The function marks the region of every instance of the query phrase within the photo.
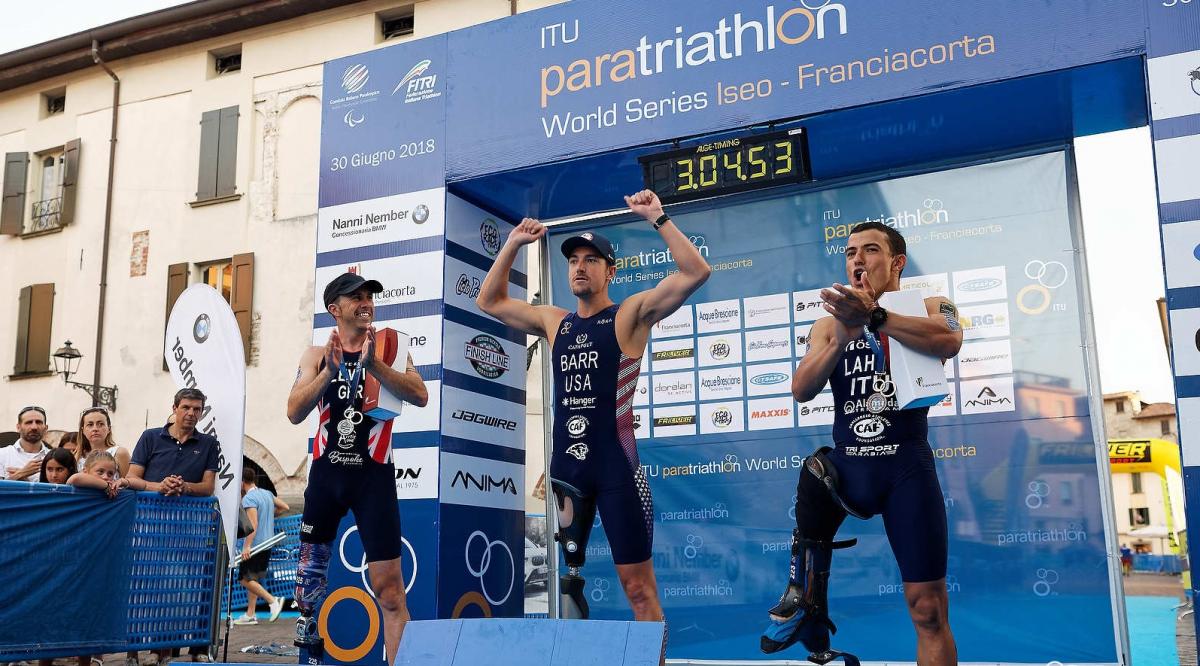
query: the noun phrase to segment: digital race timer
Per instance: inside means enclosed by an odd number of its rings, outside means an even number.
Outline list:
[[[800,129],[728,139],[641,157],[645,187],[657,193],[664,204],[776,185],[811,180],[811,174],[805,130]]]

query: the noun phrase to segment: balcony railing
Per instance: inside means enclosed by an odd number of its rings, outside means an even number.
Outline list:
[[[25,233],[33,233],[60,228],[62,197],[57,197],[33,203],[31,213],[31,218]]]

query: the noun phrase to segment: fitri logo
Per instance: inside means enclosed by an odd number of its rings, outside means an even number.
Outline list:
[[[211,331],[211,323],[209,315],[202,313],[196,319],[193,326],[193,337],[196,342],[202,344],[209,338]]]

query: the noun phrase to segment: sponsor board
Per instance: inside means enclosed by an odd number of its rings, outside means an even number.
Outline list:
[[[690,336],[694,334],[693,313],[693,306],[684,304],[674,313],[654,325],[652,329],[652,339],[682,336]]]
[[[813,400],[795,406],[799,427],[820,426],[828,426],[833,424],[835,411],[833,395],[831,392],[824,392],[817,395]],[[792,396],[788,396],[789,401]]]
[[[694,368],[696,360],[696,350],[695,343],[692,338],[683,338],[663,341],[657,341],[651,344],[650,363],[654,372],[688,369]]]
[[[442,431],[444,435],[488,443],[520,450],[524,450],[525,410],[521,404],[448,386],[443,389],[443,406]]]
[[[1163,253],[1166,272],[1166,284],[1168,289],[1200,286],[1200,220],[1161,225]],[[1200,94],[1194,97],[1200,104]],[[1200,79],[1195,83],[1200,89]]]
[[[746,366],[746,395],[754,396],[790,393],[793,364],[790,360],[777,363],[758,364]]]
[[[374,295],[374,307],[379,308],[399,304],[442,299],[442,291],[440,279],[443,262],[443,252],[437,251],[404,256],[319,267],[315,269],[314,288],[314,314],[324,314],[328,312],[324,305],[323,294],[326,285],[339,275],[348,272],[379,281],[383,287],[383,292]]]
[[[446,304],[486,318],[498,321],[478,308],[475,301],[487,272],[448,256],[445,259],[444,300]],[[524,301],[526,297],[526,289],[510,283],[507,287],[512,298]]]
[[[696,305],[697,333],[701,334],[714,332],[735,330],[741,328],[741,302],[736,299],[706,303]]]
[[[953,272],[954,295],[952,299],[957,306],[968,303],[1008,299],[1006,276],[1006,270],[1004,265],[984,268]]]
[[[317,233],[317,252],[321,253],[431,237],[440,237],[445,233],[444,213],[445,188],[432,189],[325,207],[318,210]]]
[[[632,412],[635,438],[640,439],[650,438],[652,434],[650,411],[649,409],[634,409]]]
[[[1012,372],[1012,353],[1010,340],[996,340],[964,342],[958,355],[958,375],[964,378],[991,375],[1008,374]]]
[[[1015,396],[1012,376],[970,380],[964,380],[959,383],[960,410],[963,415],[1003,412],[1015,410]]]
[[[792,296],[793,308],[793,320],[798,323],[812,322],[824,317],[831,316],[829,312],[824,309],[820,294],[821,288],[802,291],[793,292]]]
[[[700,367],[707,367],[741,363],[743,342],[742,332],[731,332],[701,337],[697,341],[697,353]]]
[[[692,404],[666,407],[655,407],[652,412],[652,419],[653,437],[658,438],[693,435],[697,434],[697,406]]]
[[[748,431],[787,428],[795,427],[794,414],[795,401],[790,396],[768,398],[748,401],[747,406],[747,417]],[[832,397],[828,402],[832,407]]]
[[[957,406],[955,382],[947,382],[947,395],[938,403],[930,407],[928,414],[928,418],[935,418],[953,416],[957,415]],[[947,365],[953,365],[948,363]]]
[[[434,365],[440,364],[442,347],[441,342],[442,317],[436,315],[390,320],[372,322],[376,329],[390,328],[407,335],[409,339],[409,351],[415,366]],[[325,346],[334,327],[313,328],[312,345],[317,346]]]
[[[811,334],[812,324],[802,324],[794,327],[793,332],[793,345],[795,357],[800,360],[806,355],[811,345]]]
[[[1176,376],[1200,375],[1200,308],[1184,308],[1169,310],[1170,330],[1174,333],[1171,337],[1172,353],[1172,359]]]
[[[735,398],[741,398],[744,394],[744,384],[743,369],[739,366],[704,370],[698,371],[699,401]]]
[[[979,305],[970,305],[959,308],[959,320],[964,340],[1006,337],[1010,336],[1010,321],[1007,301],[1003,302]]]
[[[754,328],[768,326],[776,326],[789,324],[791,320],[789,297],[787,293],[743,298],[744,328]]]
[[[402,415],[393,420],[392,433],[426,432],[439,430],[441,409],[441,381],[426,381],[425,383],[429,396],[429,400],[426,406],[420,408],[410,404],[404,410]]]
[[[440,452],[437,446],[401,449],[393,449],[392,454],[395,477],[397,499],[407,500],[414,499],[436,499],[438,495],[438,473]]]
[[[699,425],[701,434],[716,434],[741,432],[745,430],[744,417],[745,402],[739,401],[731,401],[729,402],[705,403],[700,405]]]
[[[1191,115],[1200,114],[1200,62],[1200,51],[1195,50],[1152,58],[1146,61],[1147,78],[1149,87],[1152,117],[1155,121]],[[1174,6],[1169,0],[1164,0],[1162,6],[1167,7]],[[1170,225],[1163,225],[1164,235],[1166,230]]]
[[[475,330],[447,320],[444,324],[444,367],[471,377],[481,378],[518,389],[524,389],[526,376],[525,367],[526,349],[522,344]]]
[[[440,464],[440,501],[444,504],[450,504],[522,511],[524,507],[524,466],[516,464],[452,453],[442,452]]]
[[[745,331],[744,336],[744,358],[746,362],[750,362],[788,358],[792,357],[792,329],[788,327]]]
[[[654,405],[660,405],[684,402],[696,402],[696,384],[695,373],[690,372],[659,374],[653,375],[651,379],[652,387],[652,399]]]
[[[483,258],[493,260],[497,250],[506,240],[513,227],[511,224],[449,193],[446,196],[446,240],[467,249]],[[524,246],[519,251],[513,265],[516,270],[523,273],[527,271],[528,246]],[[448,281],[451,272],[447,269]]]
[[[940,274],[920,275],[900,278],[900,287],[902,291],[914,289],[920,291],[923,298],[938,297],[950,298],[949,279],[947,273],[938,273]]]
[[[650,403],[650,377],[646,374],[641,374],[638,378],[634,396],[634,406],[648,406]]]

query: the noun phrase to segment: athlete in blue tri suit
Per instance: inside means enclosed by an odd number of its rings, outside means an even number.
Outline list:
[[[569,573],[560,579],[565,617],[587,617],[583,578],[579,575],[594,517],[598,509],[610,542],[617,573],[637,620],[663,620],[651,558],[653,519],[650,490],[639,463],[634,434],[632,404],[642,357],[653,325],[676,311],[706,280],[712,270],[693,244],[664,213],[657,196],[647,189],[624,199],[631,211],[646,219],[661,234],[679,270],[652,287],[617,304],[608,297],[608,285],[616,276],[616,259],[611,243],[599,234],[587,231],[564,240],[561,250],[567,258],[569,286],[579,302],[575,313],[553,306],[535,306],[508,296],[508,276],[519,249],[542,238],[546,227],[528,217],[513,229],[486,277],[477,300],[481,309],[512,327],[547,338],[551,346],[555,388],[553,446],[549,477],[558,507],[558,534]]]
[[[793,374],[792,393],[799,403],[814,399],[828,381],[834,396],[833,449],[827,447],[804,459],[798,482],[789,584],[778,604],[769,611],[772,622],[760,642],[764,652],[777,652],[799,641],[814,654],[809,659],[822,664],[844,654],[830,649],[830,631],[837,631],[828,617],[827,590],[832,550],[853,545],[854,541],[834,541],[837,530],[848,514],[863,518],[880,514],[904,584],[904,594],[917,637],[917,662],[923,666],[957,664],[956,646],[949,626],[946,583],[947,531],[944,501],[927,436],[927,408],[899,410],[885,359],[888,343],[893,339],[912,349],[948,360],[960,351],[962,334],[955,305],[943,297],[925,298],[927,318],[891,314],[876,304],[883,292],[900,290],[899,279],[907,261],[904,237],[894,229],[875,221],[856,225],[847,239],[845,258],[849,285],[836,284],[820,293],[830,317],[821,318],[812,326],[807,353]]]
[[[317,634],[315,614],[327,591],[327,569],[338,524],[347,511],[353,512],[366,557],[371,586],[383,614],[385,649],[389,665],[394,663],[405,623],[409,620],[401,568],[401,532],[391,453],[391,421],[377,421],[363,413],[363,382],[368,373],[394,395],[420,408],[429,402],[425,386],[410,357],[403,373],[374,360],[375,339],[373,294],[383,291],[381,283],[348,272],[332,280],[324,290],[324,304],[337,323],[325,346],[312,346],[302,354],[297,378],[288,399],[288,419],[299,425],[315,407],[320,417],[315,438],[301,527],[295,598],[301,614],[296,625],[296,644],[320,656],[323,641]]]

